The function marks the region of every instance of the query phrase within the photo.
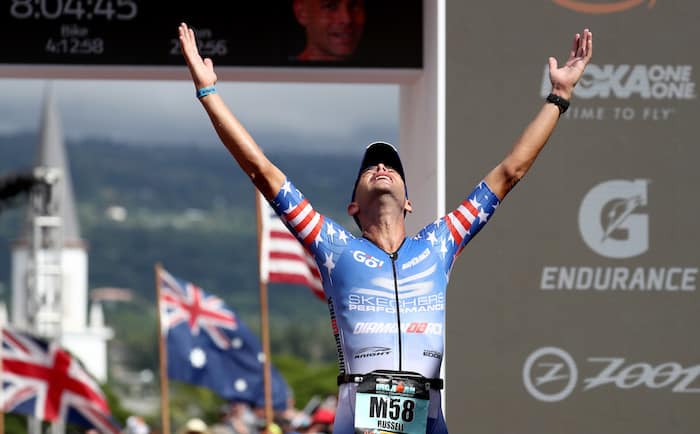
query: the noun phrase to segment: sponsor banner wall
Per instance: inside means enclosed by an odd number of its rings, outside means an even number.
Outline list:
[[[448,0],[446,4],[446,194],[448,211],[455,207],[482,177],[503,158],[527,123],[535,116],[550,88],[546,70],[548,55],[564,63],[575,33],[588,26],[594,33],[594,57],[578,87],[571,105],[530,173],[503,202],[488,225],[465,249],[453,270],[447,302],[446,413],[451,431],[489,433],[647,434],[700,432],[700,345],[697,338],[700,327],[700,230],[697,223],[699,211],[700,111],[699,103],[700,55],[692,48],[700,39],[700,3],[688,0],[545,0],[477,3]]]

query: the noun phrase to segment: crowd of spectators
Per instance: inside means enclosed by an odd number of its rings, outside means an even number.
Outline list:
[[[264,409],[251,406],[244,402],[233,402],[222,406],[218,420],[206,421],[198,417],[192,417],[176,430],[176,434],[332,434],[337,401],[334,396],[329,396],[323,399],[314,398],[302,409],[298,409],[291,405],[284,411],[275,413],[273,424],[267,424],[264,415]],[[127,419],[123,434],[156,434],[156,430],[151,430],[142,418],[132,416]]]

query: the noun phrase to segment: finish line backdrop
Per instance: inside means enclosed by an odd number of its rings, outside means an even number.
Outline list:
[[[550,88],[546,68],[548,55],[565,62],[574,34],[589,26],[594,35],[594,55],[568,111],[530,173],[503,202],[492,220],[464,251],[452,275],[447,313],[447,419],[454,432],[541,434],[675,434],[700,432],[699,262],[698,193],[700,160],[697,83],[700,79],[700,55],[693,48],[700,39],[700,3],[688,0],[593,1],[551,0],[478,3],[448,0],[446,7],[446,114],[447,207],[450,211],[505,154],[540,107]]]

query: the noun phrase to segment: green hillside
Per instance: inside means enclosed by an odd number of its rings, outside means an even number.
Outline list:
[[[115,347],[124,346],[125,363],[132,368],[154,367],[157,355],[155,349],[154,264],[159,262],[174,275],[195,282],[207,291],[221,296],[253,330],[259,328],[259,313],[255,203],[253,186],[224,149],[146,147],[87,140],[67,143],[68,152],[83,238],[89,245],[89,288],[110,287],[130,288],[137,296],[134,302],[104,306],[107,320],[117,333]],[[288,285],[270,285],[271,346],[274,354],[292,354],[309,360],[330,361],[336,356],[325,303],[314,298],[306,287]],[[345,158],[341,156],[276,152],[269,155],[313,202],[316,208],[354,230],[352,221],[345,212],[359,156]],[[30,168],[37,139],[33,134],[0,137],[0,176]],[[10,294],[10,245],[20,232],[22,208],[15,207],[0,211],[0,252],[0,295],[7,300]],[[108,218],[106,211],[111,207],[121,207],[127,212],[124,222]]]

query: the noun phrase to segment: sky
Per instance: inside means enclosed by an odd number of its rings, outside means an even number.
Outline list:
[[[192,82],[183,80],[160,81],[152,80],[85,80],[69,79],[53,80],[0,78],[0,134],[9,134],[20,131],[37,131],[42,102],[47,89],[52,93],[61,117],[65,137],[68,141],[89,138],[106,138],[114,141],[140,145],[179,145],[222,146],[196,96]],[[369,84],[238,82],[220,82],[216,88],[232,110],[265,150],[275,144],[262,143],[261,138],[293,137],[295,146],[337,153],[358,153],[370,142],[378,139],[397,142],[398,132],[399,86],[391,84]]]

